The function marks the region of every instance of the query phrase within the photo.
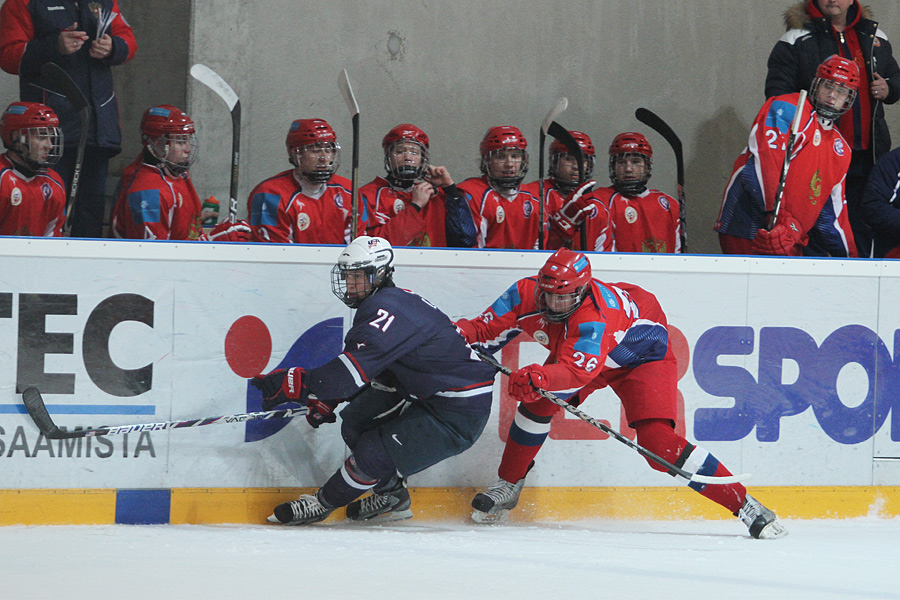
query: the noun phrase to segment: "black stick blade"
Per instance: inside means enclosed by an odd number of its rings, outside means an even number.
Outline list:
[[[35,387],[28,387],[22,394],[24,404],[33,421],[43,434],[50,439],[56,439],[58,434],[62,433],[53,421],[47,410],[39,390]]]

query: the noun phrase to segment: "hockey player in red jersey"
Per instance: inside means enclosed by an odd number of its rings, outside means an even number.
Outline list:
[[[591,180],[595,163],[595,149],[591,139],[586,133],[572,130],[571,134],[581,148],[583,157],[583,173],[579,180],[577,158],[570,154],[563,142],[554,139],[549,148],[549,177],[545,182],[545,207],[547,211],[549,227],[547,242],[547,249],[567,247],[581,250],[581,224],[584,223],[586,240],[590,240],[587,249],[595,251],[607,251],[612,249],[612,239],[610,235],[608,213],[606,206],[602,204],[590,205],[577,222],[565,217],[561,211],[563,207],[571,198],[575,191]]]
[[[249,226],[244,222],[233,223],[226,221],[216,226],[208,237],[201,230],[201,202],[190,178],[189,170],[197,157],[198,147],[193,120],[179,108],[169,105],[157,105],[146,110],[140,124],[143,152],[123,171],[112,216],[112,232],[115,237],[131,239],[239,241],[249,241]]]
[[[589,248],[622,252],[681,253],[680,216],[678,202],[666,193],[646,187],[651,175],[652,159],[652,147],[642,133],[626,132],[616,136],[609,148],[609,175],[613,186],[596,189],[589,193],[581,189],[570,197],[559,214],[558,222],[567,222],[577,227],[584,220],[588,231]],[[598,229],[602,224],[595,215],[603,212],[604,206],[608,212],[609,230]]]
[[[728,254],[809,255],[858,256],[849,223],[845,195],[845,180],[851,157],[850,148],[833,123],[852,106],[859,83],[859,72],[856,64],[834,54],[819,65],[807,101],[798,108],[799,93],[771,97],[763,106],[752,125],[748,146],[738,158],[726,189],[715,228],[723,251]],[[783,169],[784,159],[792,121],[797,110],[802,111],[798,132],[784,184],[780,208],[773,228],[769,232],[765,227],[774,210],[775,197]]]
[[[622,402],[629,425],[636,430],[638,444],[669,462],[706,476],[726,476],[731,474],[712,454],[682,438],[675,430],[677,387],[676,361],[669,338],[666,317],[654,295],[635,285],[626,283],[608,284],[592,278],[590,262],[584,254],[562,248],[551,256],[536,276],[518,280],[477,319],[456,321],[469,344],[480,344],[493,351],[524,331],[550,352],[543,365],[526,365],[511,374],[507,383],[510,396],[520,402],[508,436],[498,472],[499,480],[472,500],[474,522],[495,522],[516,506],[525,478],[550,431],[552,418],[561,408],[540,395],[537,388],[552,392],[577,406],[595,390],[610,386]],[[754,538],[773,538],[786,534],[773,513],[750,496],[742,484],[705,484],[689,482],[691,488],[740,517]],[[665,471],[663,467],[647,459],[653,469]]]
[[[360,202],[366,204],[370,218],[366,234],[386,239],[395,246],[473,247],[476,243],[476,229],[464,192],[455,185],[449,171],[443,166],[429,165],[429,139],[423,130],[413,124],[401,124],[391,129],[382,140],[386,177],[377,177],[359,190]]]
[[[51,167],[59,160],[62,152],[62,136],[57,115],[46,105],[30,102],[13,102],[0,117],[0,135],[7,152],[0,157],[0,214],[0,235],[60,237],[65,218],[66,191],[61,178]]]
[[[251,191],[248,202],[248,212],[255,241],[286,243],[331,244],[347,244],[351,239],[352,184],[349,180],[336,174],[340,165],[341,151],[334,129],[323,119],[299,119],[292,122],[286,137],[287,154],[293,167],[261,182]],[[365,203],[360,202],[357,232],[365,232],[368,221],[368,214]]]
[[[539,226],[538,182],[534,182],[526,186],[522,186],[528,167],[527,141],[518,128],[510,126],[498,126],[489,128],[480,144],[482,178],[468,178],[458,186],[466,192],[478,229],[478,247],[512,249],[537,249]]]

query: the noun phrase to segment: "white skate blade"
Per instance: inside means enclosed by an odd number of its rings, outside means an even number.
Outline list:
[[[478,510],[474,510],[471,516],[472,522],[476,524],[484,524],[488,525],[499,524],[505,524],[508,520],[509,509],[501,509],[496,512],[486,513]]]
[[[378,524],[409,519],[413,517],[413,512],[409,509],[398,511],[391,511],[366,519],[354,519],[348,518],[347,521],[352,523],[367,524]]]
[[[777,519],[776,519],[764,527],[761,531],[758,539],[762,539],[766,540],[771,539],[776,539],[787,536],[788,532],[780,523]]]

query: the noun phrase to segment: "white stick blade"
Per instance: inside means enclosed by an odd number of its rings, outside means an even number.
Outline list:
[[[342,69],[340,74],[338,83],[340,91],[351,114],[355,116],[355,115],[359,114],[359,108],[352,90],[346,69]]]
[[[237,95],[224,79],[207,66],[198,63],[193,65],[190,70],[190,75],[211,89],[220,96],[227,105],[229,110],[233,110],[239,99]]]
[[[555,121],[559,115],[567,109],[568,105],[568,99],[565,97],[561,97],[547,114],[541,126],[541,131],[546,135],[551,123]]]

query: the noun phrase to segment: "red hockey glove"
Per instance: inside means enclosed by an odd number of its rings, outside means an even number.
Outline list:
[[[262,408],[267,411],[286,402],[305,403],[308,394],[308,390],[303,382],[304,369],[297,367],[287,369],[278,369],[268,374],[255,377],[251,379],[250,383],[262,392]]]
[[[313,428],[317,428],[324,423],[334,423],[336,420],[335,409],[340,402],[338,399],[326,400],[320,400],[313,395],[309,395],[307,401],[307,406],[309,410],[305,418]]]
[[[514,372],[509,376],[508,391],[509,395],[515,400],[524,403],[531,403],[539,401],[543,398],[536,388],[546,389],[549,383],[549,379],[540,365],[529,365]]]
[[[751,253],[759,255],[797,255],[795,247],[802,239],[805,233],[801,231],[799,222],[785,211],[781,211],[777,218],[776,224],[770,232],[760,228],[752,242]]]
[[[207,241],[220,242],[249,242],[251,239],[251,229],[248,223],[244,220],[240,220],[235,222],[225,221],[217,225],[207,236]]]
[[[578,226],[594,210],[592,200],[583,196],[589,194],[593,189],[596,182],[592,180],[583,184],[568,198],[559,212],[559,217],[573,227]]]

